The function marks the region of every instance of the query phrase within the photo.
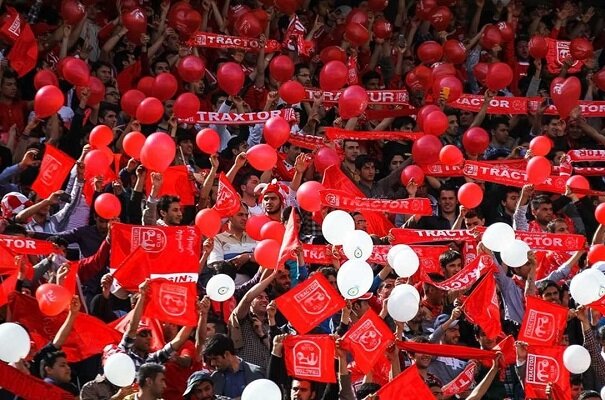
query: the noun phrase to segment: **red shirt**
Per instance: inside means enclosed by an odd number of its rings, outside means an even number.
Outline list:
[[[0,127],[2,131],[8,131],[12,125],[17,124],[18,133],[22,133],[26,125],[26,119],[28,111],[27,106],[27,102],[22,100],[17,100],[19,101],[14,101],[10,104],[4,103],[0,103]]]
[[[185,391],[187,379],[192,373],[200,369],[200,364],[192,360],[190,367],[186,368],[180,367],[176,362],[171,360],[165,364],[165,374],[167,386],[164,392],[164,399],[169,400],[181,400],[183,392]],[[192,341],[187,340],[177,354],[182,357],[187,356],[194,360],[195,358],[195,346]]]

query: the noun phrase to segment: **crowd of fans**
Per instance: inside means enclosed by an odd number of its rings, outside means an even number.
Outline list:
[[[242,113],[294,108],[293,134],[320,137],[319,145],[338,150],[342,158],[339,171],[367,198],[386,199],[429,198],[433,216],[386,215],[395,228],[477,231],[501,221],[520,231],[584,235],[590,244],[603,244],[605,229],[593,216],[605,196],[576,194],[569,186],[564,194],[541,191],[529,184],[516,187],[478,181],[484,192],[483,202],[473,210],[459,205],[457,191],[470,177],[426,175],[424,182],[401,182],[401,172],[414,162],[410,140],[327,140],[325,130],[331,126],[352,131],[420,131],[414,110],[433,102],[447,115],[448,127],[439,139],[462,149],[467,161],[525,160],[531,139],[546,135],[554,144],[547,158],[557,167],[571,150],[603,148],[603,116],[583,116],[579,107],[567,118],[544,114],[550,102],[550,83],[556,76],[567,77],[573,60],[565,59],[555,75],[547,67],[548,60],[531,57],[527,49],[531,37],[538,35],[562,41],[583,37],[590,39],[595,51],[573,75],[581,79],[581,99],[597,102],[604,96],[594,80],[605,61],[605,7],[598,1],[526,0],[391,0],[378,10],[366,1],[307,0],[295,3],[295,14],[286,15],[288,1],[185,1],[203,17],[196,31],[243,37],[235,15],[240,9],[263,10],[267,19],[259,40],[262,45],[274,39],[284,46],[277,52],[195,46],[169,19],[172,3],[151,0],[83,1],[84,18],[68,23],[57,0],[0,0],[3,27],[0,36],[0,184],[2,235],[25,236],[53,242],[60,252],[49,256],[19,255],[13,260],[18,269],[17,285],[8,289],[32,296],[43,282],[63,284],[69,272],[68,260],[79,262],[77,292],[59,329],[54,331],[48,344],[12,366],[83,399],[238,399],[249,383],[266,377],[279,385],[285,400],[376,399],[379,388],[413,365],[436,399],[524,399],[527,343],[515,342],[515,362],[503,365],[500,352],[492,363],[402,351],[394,344],[386,351],[386,363],[364,375],[354,365],[351,353],[340,344],[349,327],[373,309],[392,330],[393,340],[493,349],[507,334],[516,337],[525,315],[527,297],[535,296],[569,309],[561,345],[580,344],[590,351],[591,367],[581,375],[570,375],[571,400],[597,400],[605,383],[605,321],[599,313],[570,298],[569,282],[579,271],[591,267],[583,250],[573,252],[531,251],[526,265],[512,269],[494,257],[503,335],[493,339],[466,318],[461,305],[472,290],[448,292],[414,278],[421,295],[419,313],[406,323],[392,320],[386,305],[393,288],[409,281],[398,277],[389,265],[371,264],[376,275],[371,290],[316,327],[311,333],[331,336],[336,342],[336,383],[323,383],[287,376],[283,354],[285,337],[297,334],[273,301],[316,274],[321,274],[335,287],[343,256],[322,237],[321,220],[332,209],[311,213],[298,206],[296,192],[302,183],[323,178],[313,161],[318,152],[288,142],[278,149],[277,167],[264,172],[253,169],[246,159],[246,150],[262,142],[263,125],[187,123],[175,117],[172,106],[180,93],[191,92],[200,100],[200,111]],[[167,227],[193,225],[197,211],[214,206],[222,172],[242,198],[238,211],[224,220],[220,234],[202,241],[197,285],[199,320],[196,327],[181,327],[140,317],[149,295],[149,280],[133,291],[118,290],[109,267],[112,223]],[[320,94],[290,106],[280,97],[279,84],[269,72],[270,59],[281,53],[290,57],[295,65],[292,79],[309,88],[318,88],[323,49],[339,45],[350,72],[366,90],[407,90],[409,106],[369,103],[365,115],[343,118],[336,103],[325,102]],[[430,89],[409,84],[408,74],[421,63],[415,51],[421,43],[432,40],[442,43],[451,38],[462,42],[467,60],[454,66],[467,94],[479,95],[486,105],[472,112],[447,103],[447,93],[430,93]],[[196,204],[183,206],[177,193],[162,194],[163,174],[150,171],[123,151],[124,136],[133,131],[169,133],[178,147],[172,165],[186,166]],[[204,60],[205,76],[194,82],[179,81],[178,93],[163,102],[164,114],[156,124],[142,124],[123,109],[120,97],[144,77],[170,72],[177,76],[178,61],[191,54]],[[246,231],[248,218],[262,214],[285,225],[293,212],[300,216],[299,244],[284,269],[270,270],[256,264],[254,249],[257,243]],[[85,312],[109,324],[134,310],[120,340],[93,357],[73,363],[62,350],[78,315]],[[89,132],[100,124],[113,130],[112,153],[121,155],[115,180],[85,174]],[[47,144],[78,160],[62,189],[45,198],[32,191]],[[36,74],[43,69],[56,72],[65,101],[58,113],[42,119],[33,112]],[[21,73],[9,55],[17,44],[4,33],[15,15],[34,32],[38,55],[33,69]],[[430,273],[433,283],[455,276],[468,262],[468,253],[491,254],[481,243],[472,249],[460,242],[440,242],[450,247],[438,257],[440,273]],[[70,85],[59,72],[63,58],[70,56],[84,60],[104,87],[102,100],[92,103],[93,88]],[[138,371],[134,385],[119,388],[103,377],[103,360],[117,351],[130,355]],[[514,72],[513,83],[498,92],[487,89],[474,68],[478,63],[506,62]],[[540,106],[528,114],[492,114],[486,106],[495,96],[542,97]],[[226,62],[239,63],[247,78],[236,95],[227,95],[216,82],[217,69]],[[206,294],[207,280],[218,273],[230,275],[237,285],[233,299],[223,303],[212,302]],[[351,44],[344,33],[348,15],[363,12],[371,36],[364,45]],[[481,155],[464,151],[461,137],[470,127],[483,127],[490,135],[490,144]],[[513,28],[513,39],[487,49],[478,40],[487,26],[505,22]],[[121,201],[121,214],[115,221],[100,217],[91,205],[101,193],[114,193]],[[220,134],[219,153],[208,156],[196,147],[196,132],[209,126]],[[373,231],[363,212],[351,212],[356,229],[370,232],[376,246],[394,244],[390,233]],[[469,387],[452,397],[442,390],[470,364],[477,364]],[[146,13],[147,29],[137,38],[130,32],[123,15],[138,6]],[[454,17],[443,30],[419,15],[428,7],[448,7]],[[327,245],[332,264],[320,265],[305,260],[304,244]],[[387,19],[393,32],[384,39],[373,33],[372,24]],[[603,174],[588,177],[592,190],[605,190]],[[6,293],[1,318],[10,322],[9,304],[14,293]],[[545,391],[548,398],[563,399],[556,394],[551,381]],[[21,397],[19,393],[1,390],[1,398]],[[285,35],[301,32],[299,43]],[[582,165],[598,169],[599,161]]]

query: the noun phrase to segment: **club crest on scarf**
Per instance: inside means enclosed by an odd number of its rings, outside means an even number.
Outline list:
[[[159,303],[163,311],[168,315],[176,317],[183,315],[185,313],[187,301],[187,289],[184,287],[176,284],[168,283],[162,283],[159,292]]]
[[[294,356],[294,368],[296,376],[301,376],[320,377],[322,372],[321,358],[321,349],[319,345],[308,340],[304,340],[295,344],[293,350]]]
[[[139,246],[147,252],[154,253],[158,253],[165,249],[167,241],[167,237],[162,230],[151,227],[133,226],[131,234],[132,239],[131,246],[131,251],[133,251]]]

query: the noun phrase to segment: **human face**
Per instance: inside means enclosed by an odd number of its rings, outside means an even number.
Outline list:
[[[549,137],[554,138],[560,137],[565,135],[565,129],[566,125],[564,121],[559,119],[552,119],[547,126],[546,129],[547,136],[551,136]]]
[[[99,120],[102,124],[106,125],[111,128],[115,127],[117,123],[117,114],[113,111],[107,111],[104,117],[103,118],[99,118]]]
[[[52,368],[47,367],[45,368],[46,374],[49,377],[60,383],[69,383],[71,379],[71,370],[66,358],[60,356],[55,362]]]
[[[291,287],[291,280],[290,276],[289,271],[279,271],[274,281],[276,291],[279,293],[284,293],[288,291]]]
[[[247,209],[243,206],[241,206],[240,209],[237,214],[231,217],[230,222],[231,227],[239,231],[244,231],[245,229],[249,214]]]
[[[498,124],[498,126],[494,129],[492,131],[493,136],[496,142],[500,144],[506,144],[509,138],[509,128],[507,125],[503,124]]]
[[[258,185],[260,182],[260,178],[254,175],[251,175],[245,185],[241,185],[241,189],[244,194],[254,197],[254,190]]]
[[[527,60],[529,57],[528,42],[524,40],[521,40],[517,42],[516,48],[516,52],[519,59],[523,60]]]
[[[193,153],[193,142],[189,139],[185,139],[187,140],[182,140],[180,143],[180,147],[183,153],[183,155],[187,156],[191,156]]]
[[[347,141],[344,147],[344,150],[345,160],[349,162],[354,163],[357,157],[360,153],[360,147],[358,142],[354,141]]]
[[[172,226],[180,224],[183,216],[181,204],[177,202],[174,202],[169,205],[168,211],[160,211],[162,218],[166,224]]]
[[[462,269],[462,259],[459,258],[445,265],[444,270],[445,268],[445,277],[448,278],[453,276],[457,273]]]
[[[472,112],[468,111],[462,111],[460,115],[460,125],[464,127],[469,127],[474,119],[474,115]]]
[[[153,397],[157,399],[161,399],[165,390],[167,385],[164,373],[158,373],[154,379],[150,381],[149,389],[150,393]]]
[[[162,73],[166,73],[169,72],[169,64],[165,62],[157,62],[155,66],[154,71],[153,71],[155,75],[158,75]]]
[[[507,212],[511,214],[514,213],[519,197],[519,192],[510,192],[506,194],[506,199],[503,201],[501,201],[501,205],[504,207]]]
[[[443,190],[440,194],[439,201],[439,205],[443,213],[454,213],[457,205],[456,193],[453,191],[447,190]]]
[[[152,334],[150,330],[144,330],[137,333],[135,339],[134,348],[143,353],[148,353],[151,349]]]
[[[353,217],[353,219],[355,223],[355,229],[358,230],[367,231],[367,221],[363,215],[362,214],[358,214]]]
[[[207,381],[202,381],[194,386],[191,392],[191,398],[197,400],[213,400],[215,395],[213,386],[211,382]]]
[[[96,76],[106,85],[110,82],[112,77],[111,73],[111,69],[108,67],[103,65],[99,67],[96,71]]]
[[[416,366],[420,369],[427,369],[432,361],[433,357],[429,355],[416,353],[415,355],[414,353],[414,359]]]
[[[561,221],[557,221],[559,222],[555,222],[555,224],[554,233],[563,234],[567,234],[569,233],[569,229],[566,222]]]
[[[481,331],[478,337],[477,338],[480,345],[482,349],[487,350],[491,350],[496,344],[495,338],[488,338],[486,334],[485,333]]]
[[[448,128],[446,132],[448,135],[453,136],[458,135],[458,127],[459,129],[458,117],[455,115],[449,115],[448,118]]]
[[[395,280],[393,279],[387,279],[381,283],[377,292],[378,296],[382,299],[385,299],[389,297],[394,287]]]
[[[376,174],[376,169],[373,162],[368,162],[363,165],[360,171],[360,177],[362,181],[369,182],[373,182]]]
[[[404,157],[400,155],[394,155],[389,164],[389,170],[390,172],[394,171],[403,165],[404,161]]]
[[[2,81],[2,85],[0,89],[0,92],[3,97],[5,97],[9,99],[13,99],[16,97],[17,93],[17,82],[15,78],[4,78]]]
[[[366,87],[366,89],[369,90],[378,90],[379,88],[380,80],[378,79],[371,79],[367,82]]]
[[[117,89],[113,88],[114,87],[110,87],[106,89],[105,97],[105,101],[112,104],[116,104],[116,105],[120,103],[120,95]]]
[[[436,400],[443,400],[443,392],[441,387],[439,386],[433,385],[429,387],[431,391]]]
[[[301,153],[301,148],[297,146],[291,145],[290,146],[286,152],[286,158],[289,163],[293,165],[296,160],[297,156]]]
[[[549,286],[542,294],[542,299],[548,302],[559,304],[561,303],[560,299],[559,292],[556,287],[552,286]]]
[[[443,337],[444,344],[454,344],[452,345],[458,344],[460,336],[460,330],[458,325],[454,326],[456,327],[451,327],[446,330]]]
[[[263,196],[262,205],[265,211],[269,215],[273,215],[280,212],[281,208],[281,201],[279,197],[276,193],[268,193]]]
[[[485,222],[484,219],[482,219],[476,216],[471,217],[473,218],[466,218],[464,219],[466,228],[471,229],[475,227],[482,226],[484,226]]]
[[[253,300],[251,304],[252,309],[254,314],[257,315],[263,315],[266,313],[266,309],[269,302],[269,298],[267,294],[263,292],[260,294],[255,298]]]
[[[224,354],[223,355],[213,356],[207,356],[208,362],[208,364],[216,370],[221,371],[225,371],[229,369],[230,368],[230,364],[228,359],[226,358]]]
[[[301,83],[303,86],[307,87],[311,85],[311,77],[310,70],[307,68],[301,68],[299,72],[296,76],[297,81]]]
[[[174,100],[166,100],[164,103],[164,114],[163,118],[166,120],[167,120],[171,117],[173,112]]]
[[[104,236],[108,233],[109,225],[109,221],[105,219],[98,216],[96,216],[95,219],[95,225],[99,233],[103,236]]]
[[[311,387],[311,383],[308,381],[300,381],[295,379],[292,383],[291,392],[290,396],[291,400],[313,400],[315,397]]]
[[[538,208],[538,209],[533,211],[533,214],[539,224],[545,225],[549,223],[553,218],[553,208],[552,204],[541,204]]]

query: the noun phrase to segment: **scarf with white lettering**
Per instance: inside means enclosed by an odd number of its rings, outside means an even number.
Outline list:
[[[224,113],[200,111],[193,117],[186,119],[178,119],[178,123],[195,124],[233,125],[250,125],[264,123],[271,118],[278,116],[290,121],[295,121],[295,114],[293,108],[288,108],[286,109],[245,113]]]
[[[395,131],[352,131],[339,128],[327,127],[325,133],[327,138],[331,140],[345,139],[352,140],[391,140],[395,141],[406,140],[413,141],[425,135],[423,132]]]
[[[260,43],[258,39],[233,36],[219,34],[207,32],[197,32],[191,36],[191,37],[187,43],[190,46],[223,49],[239,49],[249,51],[258,51],[260,48]],[[281,51],[282,47],[281,43],[275,40],[267,40],[265,46],[265,52],[269,53]]]
[[[417,215],[428,216],[432,215],[432,207],[429,199],[425,198],[419,198],[392,200],[368,198],[354,196],[344,191],[332,189],[320,190],[320,199],[321,205],[348,211],[371,211],[398,214]]]

